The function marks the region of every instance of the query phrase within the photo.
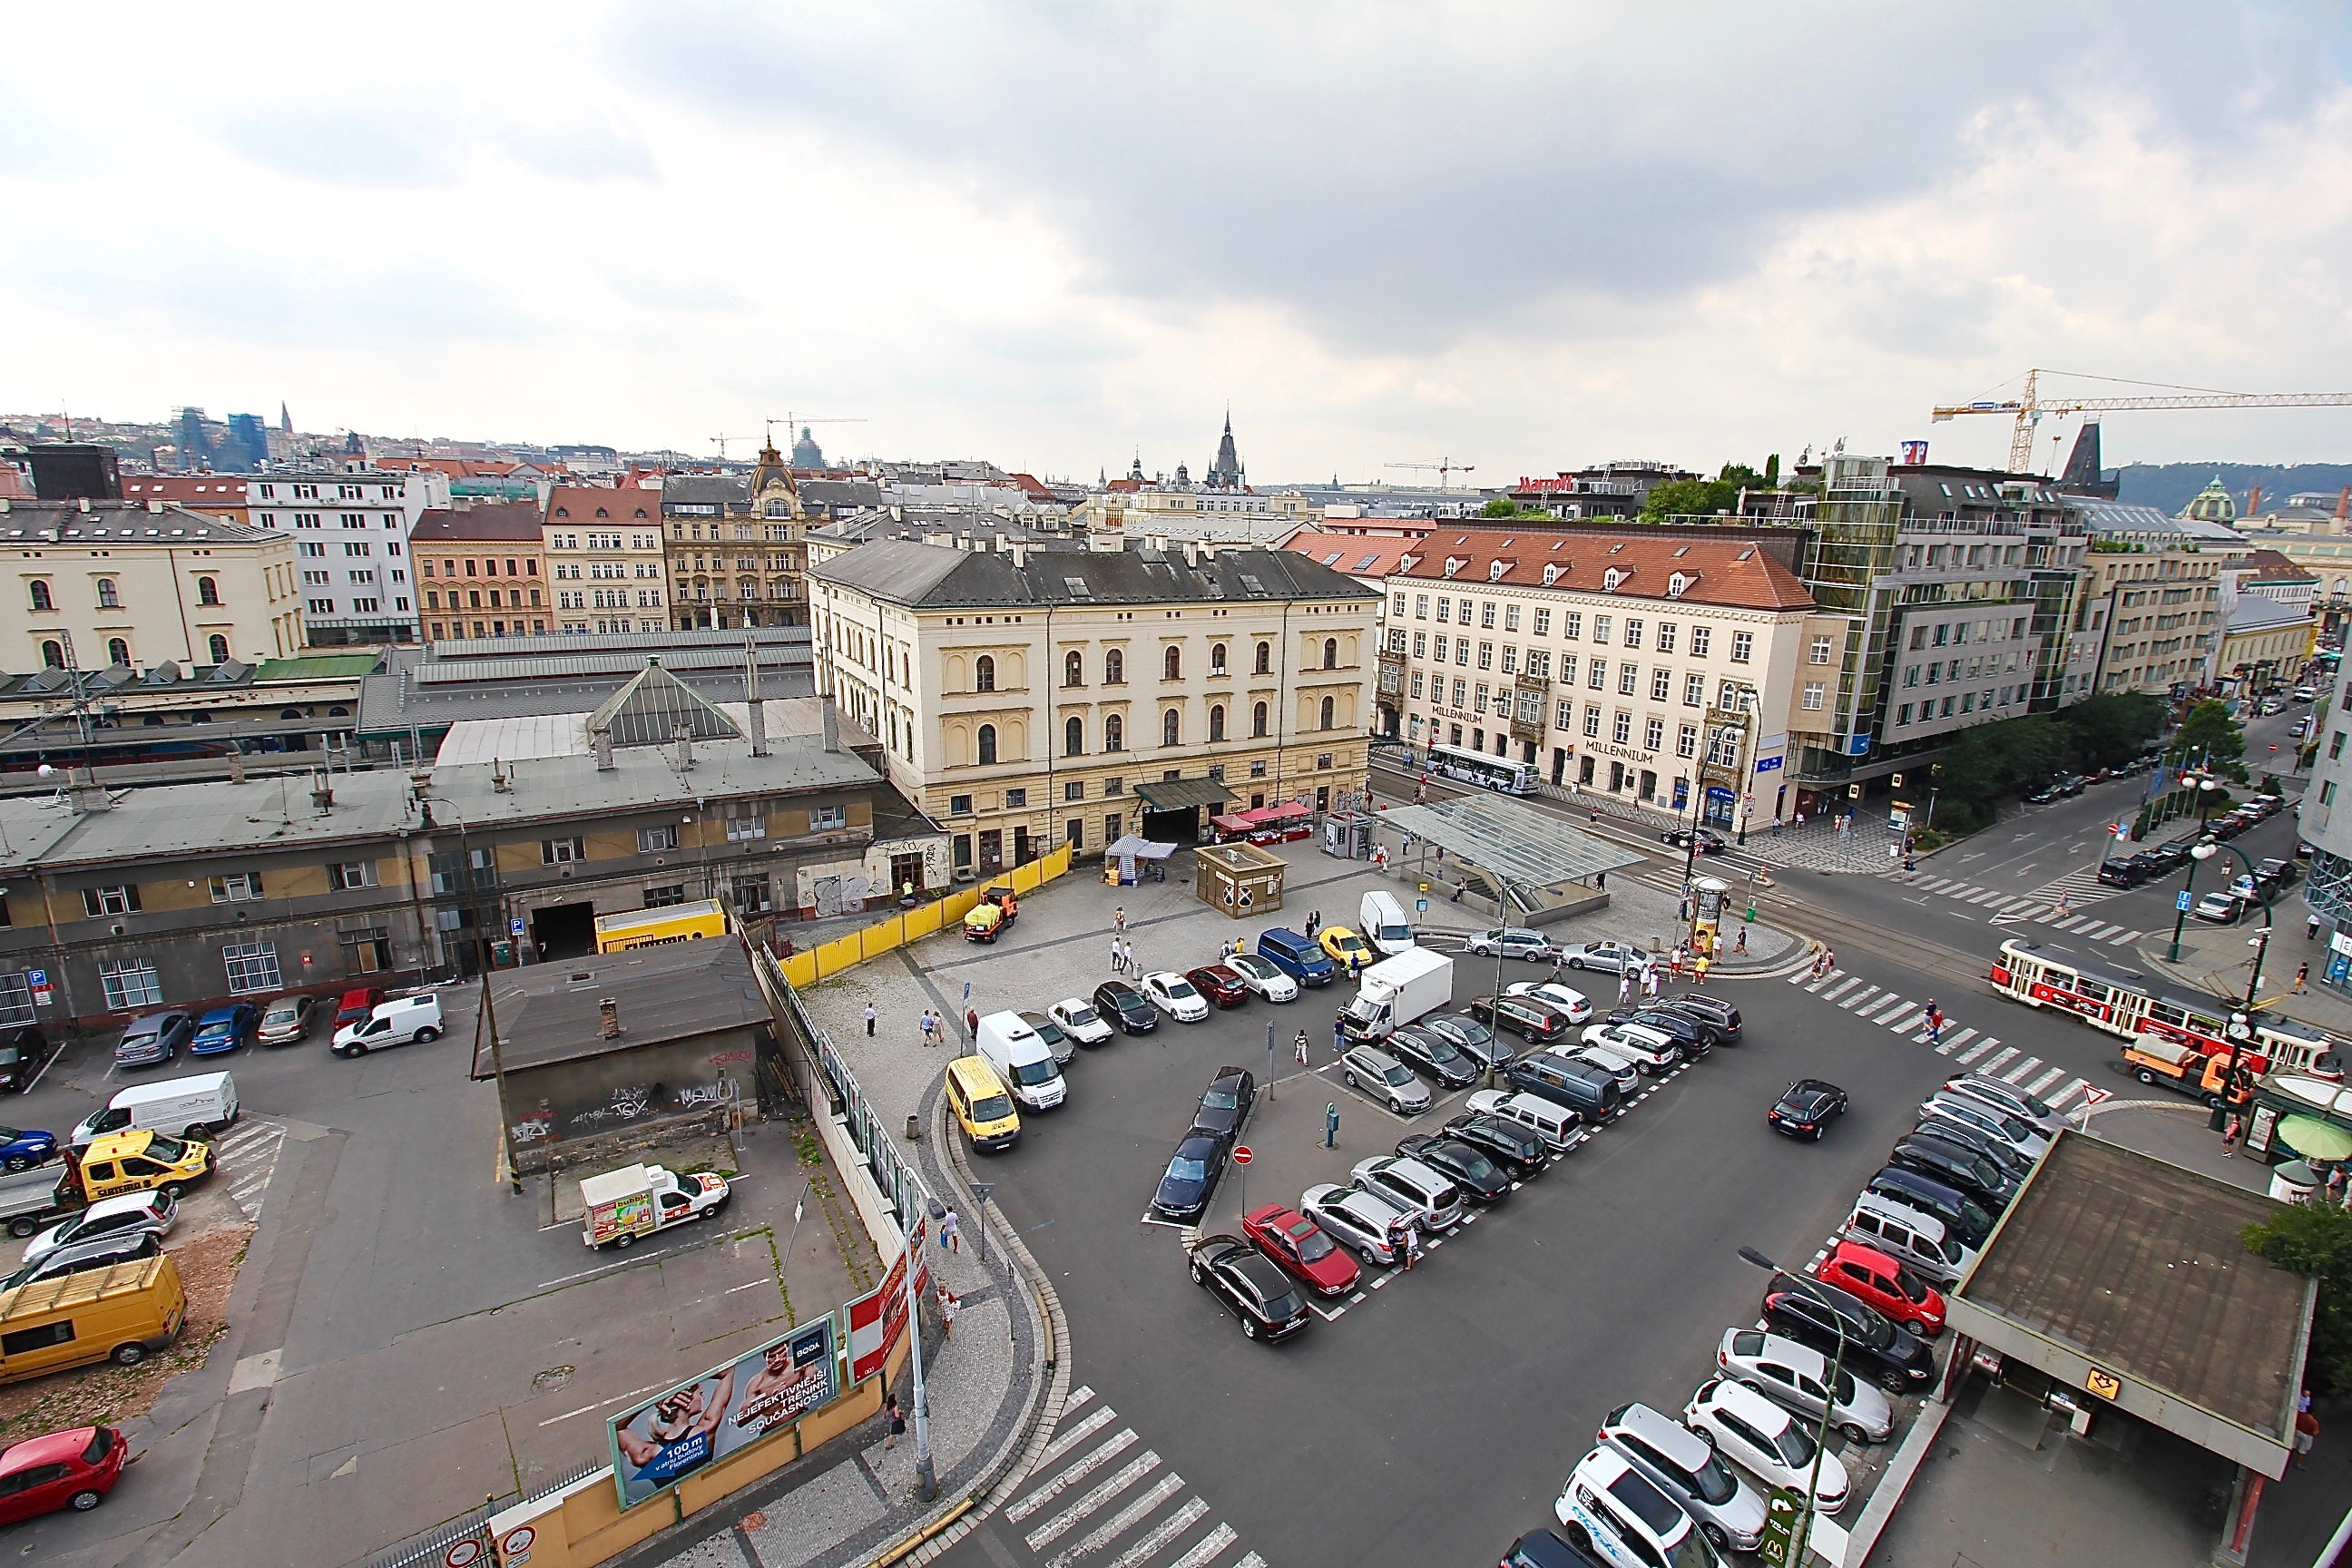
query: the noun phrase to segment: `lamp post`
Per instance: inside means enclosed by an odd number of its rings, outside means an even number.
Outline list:
[[[2168,947],[2167,963],[2176,963],[2179,960],[2181,937],[2193,897],[2196,872],[2199,862],[2210,856],[2213,842],[2204,834],[2213,795],[2221,787],[2218,781],[2209,775],[2198,779],[2196,785],[2200,802],[2200,844],[2190,851],[2190,861],[2180,897],[2177,901],[2175,928]]]
[[[1843,1380],[1843,1361],[1848,1342],[1841,1315],[1832,1310],[1828,1315],[1838,1338],[1838,1348],[1832,1362],[1828,1387],[1824,1391],[1823,1408],[1814,1441],[1815,1450],[1810,1469],[1804,1507],[1792,1537],[1789,1561],[1790,1568],[1803,1568],[1810,1542],[1811,1524],[1818,1507],[1819,1478],[1837,1390]],[[1741,1246],[1737,1249],[1738,1258],[1777,1278],[1786,1278],[1802,1283],[1754,1247]]]
[[[2237,856],[2245,865],[2248,880],[2252,886],[2264,919],[2263,931],[2248,943],[2255,949],[2240,1016],[2233,1016],[2227,1028],[2228,1045],[2223,1065],[2224,1108],[2235,1077],[2242,1044],[2252,1037],[2252,1017],[2257,1005],[2259,982],[2274,926],[2271,899],[2264,892],[2250,855],[2234,846],[2209,840],[2191,849],[2192,858],[2208,858],[2223,849]]]

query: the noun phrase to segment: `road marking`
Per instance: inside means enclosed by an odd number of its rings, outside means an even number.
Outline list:
[[[1210,1535],[1170,1566],[1170,1568],[1202,1568],[1238,1538],[1228,1524],[1221,1522]],[[1237,1568],[1258,1561],[1254,1552]]]
[[[2078,933],[2087,939],[2095,941],[2104,940],[2123,928],[2104,922],[2096,922],[2084,925]]]
[[[1393,1276],[1392,1274],[1384,1274],[1371,1281],[1371,1289],[1375,1290],[1384,1287]]]
[[[1047,1568],[1069,1568],[1070,1564],[1102,1549],[1166,1500],[1185,1488],[1181,1478],[1171,1472],[1099,1528],[1048,1561]]]
[[[1089,1415],[1066,1431],[1058,1434],[1053,1443],[1040,1454],[1030,1472],[1035,1474],[1057,1460],[1115,1417],[1115,1413],[1108,1405],[1099,1405]]]
[[[1997,889],[1987,889],[1966,900],[1972,905],[1982,905],[1990,901],[2005,899]]]
[[[1840,1000],[1839,1005],[1842,1008],[1852,1009],[1859,1003],[1866,1000],[1873,995],[1879,994],[1881,988],[1874,985],[1870,985],[1861,992],[1852,994],[1849,998]]]
[[[2021,1064],[1998,1075],[2006,1082],[2016,1084],[2032,1072],[2043,1065],[2039,1058],[2029,1056]]]
[[[1063,1414],[1066,1417],[1069,1412],[1094,1397],[1094,1393],[1089,1385],[1081,1385],[1069,1394],[1063,1405]]]
[[[1833,1000],[1842,993],[1859,983],[1859,977],[1849,975],[1841,983],[1827,992],[1822,994],[1824,1000]],[[1832,971],[1832,976],[1842,972]]]
[[[1065,1491],[1082,1481],[1139,1440],[1131,1428],[1124,1428],[1096,1449],[1006,1509],[1005,1518],[1015,1524],[1036,1512]]]
[[[2026,1092],[2038,1098],[2053,1083],[2059,1079],[2064,1076],[2064,1068],[2053,1068],[2027,1088]]]
[[[1874,1021],[1892,1026],[1891,1021],[1902,1012],[1913,1006],[1906,999],[1890,994],[1883,1002],[1857,1010],[1861,1016],[1874,1017]]]
[[[2002,1065],[2016,1058],[2021,1053],[2015,1048],[2005,1048],[1990,1059],[1979,1070],[1990,1074],[1996,1073]]]
[[[2046,1100],[2053,1109],[2076,1094],[2087,1090],[2089,1087],[2086,1080],[2076,1079]]]
[[[1985,1037],[1973,1047],[1955,1058],[1959,1065],[1967,1066],[1971,1065],[1981,1056],[2000,1046],[1999,1038],[1994,1037]]]
[[[1907,1005],[1880,1021],[1885,1026],[1893,1031],[1900,1033],[1910,1033],[1919,1030],[1927,1016],[1924,1009],[1916,1009]]]
[[[1187,1501],[1181,1509],[1111,1562],[1109,1568],[1134,1568],[1155,1554],[1208,1511],[1207,1504],[1195,1497]]]
[[[2063,931],[2071,931],[2076,927],[2084,924],[2087,917],[2081,915],[2074,915],[2062,921],[2056,922],[2055,929]]]
[[[1073,1503],[1070,1507],[1023,1539],[1034,1552],[1038,1551],[1078,1525],[1098,1510],[1103,1504],[1159,1467],[1160,1460],[1155,1452],[1148,1450]]]
[[[721,1294],[730,1294],[772,1283],[771,1279],[755,1279],[723,1290]]]
[[[1954,886],[1952,879],[1940,878],[1924,884],[1925,890],[1931,892],[1942,891]]]
[[[2124,945],[2137,940],[2145,934],[2142,931],[2127,931],[2107,940],[2110,945]]]

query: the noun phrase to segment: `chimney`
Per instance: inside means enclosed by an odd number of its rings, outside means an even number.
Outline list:
[[[331,780],[314,772],[312,775],[310,796],[314,809],[323,815],[332,809],[333,801]]]
[[[614,997],[604,997],[599,1000],[600,1028],[601,1037],[608,1040],[619,1038],[621,1033],[618,998]]]
[[[614,744],[609,728],[597,731],[592,738],[592,745],[597,772],[609,772],[617,770],[614,753]]]
[[[68,771],[68,796],[71,809],[78,815],[87,815],[113,809],[114,802],[106,789],[96,780],[93,769],[86,766]]]
[[[1009,545],[1013,564],[1016,569],[1024,567],[1027,556],[1027,546],[1022,542],[1013,542]]]
[[[2347,510],[2352,509],[2352,485],[2341,488],[2334,516],[2332,531],[2340,533],[2345,531],[2347,519]]]
[[[692,738],[691,726],[680,721],[672,726],[672,737],[677,747],[677,765],[683,771],[693,768]]]
[[[837,710],[835,700],[830,697],[823,698],[822,715],[822,726],[824,751],[829,753],[837,752],[840,749]]]
[[[1196,539],[1187,538],[1181,542],[1181,551],[1184,562],[1188,568],[1197,568],[1200,561],[1200,544]]]
[[[2247,508],[2247,515],[2250,519],[2260,515],[2260,505],[2263,488],[2258,484],[2249,487]]]
[[[247,781],[245,756],[241,750],[234,752],[230,754],[230,779],[233,784],[242,784]]]
[[[498,793],[509,793],[511,789],[511,777],[504,773],[499,760],[494,758],[492,778],[494,791]]]

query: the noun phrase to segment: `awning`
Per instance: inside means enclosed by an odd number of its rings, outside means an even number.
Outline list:
[[[1287,801],[1267,805],[1241,815],[1247,820],[1258,826],[1266,826],[1308,817],[1311,814],[1306,806],[1295,801]]]
[[[1108,847],[1105,853],[1109,857],[1150,859],[1167,858],[1176,848],[1175,844],[1151,841],[1129,834]]]
[[[1248,831],[1255,825],[1252,818],[1254,814],[1244,813],[1234,815],[1221,815],[1211,817],[1212,826],[1223,831],[1232,833],[1244,833]]]
[[[1165,811],[1206,806],[1219,806],[1234,799],[1234,795],[1223,784],[1203,778],[1137,782],[1130,787],[1151,809]]]

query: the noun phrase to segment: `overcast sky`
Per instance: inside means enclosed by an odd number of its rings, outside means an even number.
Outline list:
[[[1927,437],[1941,460],[2001,461],[2005,419],[1928,423],[1932,404],[1999,394],[2031,365],[2239,391],[2352,391],[2352,41],[2342,4],[1976,0],[1976,4],[1118,3],[1114,1],[487,5],[153,7],[92,27],[76,6],[16,10],[0,102],[0,410],[157,419],[176,405],[294,414],[302,427],[711,450],[790,412],[866,420],[817,428],[836,455],[976,456],[1066,477],[1209,464],[1226,405],[1254,479],[1423,477],[1383,464],[1452,458],[1485,484],[1622,456],[1706,468],[1843,439],[1869,452]],[[2345,460],[2352,410],[2113,415],[2108,459]]]

